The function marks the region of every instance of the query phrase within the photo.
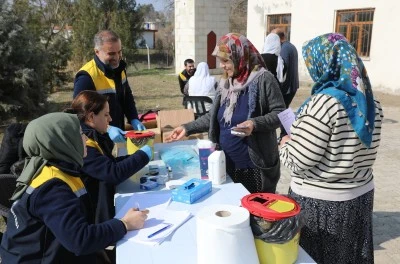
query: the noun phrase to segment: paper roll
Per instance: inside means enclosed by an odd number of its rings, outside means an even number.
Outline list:
[[[253,235],[250,226],[250,216],[248,210],[238,206],[228,205],[212,205],[201,209],[196,216],[197,234],[197,264],[219,264],[223,263],[236,264],[254,264],[259,263]]]

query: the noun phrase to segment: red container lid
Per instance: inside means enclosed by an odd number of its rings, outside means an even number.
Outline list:
[[[147,113],[149,114],[145,114],[143,118],[143,121],[148,121],[155,120],[157,116],[157,113]],[[139,114],[139,120],[143,115],[144,114]]]
[[[125,135],[125,137],[133,139],[145,138],[150,137],[154,137],[155,135],[156,134],[152,131],[138,131],[130,130],[132,131],[128,131]]]
[[[262,218],[269,221],[276,221],[287,218],[297,215],[300,211],[300,207],[298,203],[292,199],[281,195],[269,193],[255,193],[244,196],[241,200],[241,203],[243,207],[247,209],[251,214]]]

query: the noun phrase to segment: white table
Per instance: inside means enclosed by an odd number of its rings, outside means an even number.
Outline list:
[[[196,233],[196,222],[195,218],[196,214],[202,207],[213,204],[221,204],[240,205],[240,199],[250,193],[240,184],[236,184],[231,181],[225,184],[213,186],[212,192],[195,203],[191,205],[172,201],[167,208],[175,210],[189,210],[194,216],[173,233],[159,246],[151,246],[145,245],[131,241],[121,240],[117,243],[116,250],[116,264],[141,263],[141,264],[150,263],[154,264],[161,263],[166,264],[170,263],[177,264],[195,264],[197,260]],[[117,193],[115,197],[115,201],[116,211],[120,210],[129,198],[131,194],[126,192],[133,188],[132,192],[137,189],[137,185],[132,179],[126,181],[118,186]],[[307,253],[300,247],[299,250],[299,255],[296,263],[303,264],[315,263]],[[156,151],[161,147],[165,147],[165,144],[157,144],[160,146],[155,146]],[[180,142],[177,144],[193,144],[193,142]],[[160,190],[163,192],[171,192],[168,190]]]

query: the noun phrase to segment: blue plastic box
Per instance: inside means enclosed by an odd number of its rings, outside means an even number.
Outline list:
[[[174,201],[181,202],[189,204],[191,204],[198,200],[212,191],[212,183],[209,181],[195,178],[188,181],[182,185],[178,188],[173,190],[172,193],[172,200]]]

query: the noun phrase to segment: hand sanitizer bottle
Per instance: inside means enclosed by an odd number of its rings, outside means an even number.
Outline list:
[[[208,168],[209,180],[211,180],[214,185],[219,185],[225,182],[226,180],[226,168],[225,155],[223,151],[213,151],[208,158]]]

